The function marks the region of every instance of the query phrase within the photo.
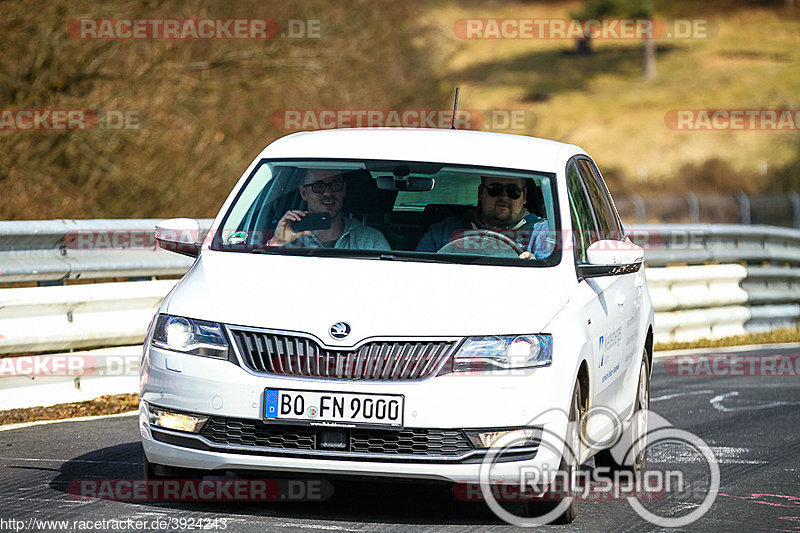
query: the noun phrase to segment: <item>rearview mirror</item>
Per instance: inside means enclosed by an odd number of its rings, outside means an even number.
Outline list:
[[[403,191],[428,191],[433,189],[435,181],[434,178],[429,177],[401,176],[394,175],[392,176],[381,176],[377,178],[377,187],[382,190]]]

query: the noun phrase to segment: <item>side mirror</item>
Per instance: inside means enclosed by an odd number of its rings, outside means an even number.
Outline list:
[[[202,243],[199,238],[200,231],[200,225],[197,220],[188,218],[175,218],[162,221],[155,226],[155,237],[158,244],[163,249],[192,257],[198,257]]]
[[[587,248],[587,263],[577,264],[578,275],[582,278],[627,274],[637,272],[642,266],[644,259],[644,249],[626,238],[624,241],[614,240],[601,240],[594,243]]]

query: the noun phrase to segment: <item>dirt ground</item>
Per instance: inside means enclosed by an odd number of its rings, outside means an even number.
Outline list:
[[[42,420],[54,420],[79,417],[115,414],[132,411],[138,409],[139,399],[138,394],[122,394],[118,395],[107,395],[90,401],[76,402],[44,407],[23,408],[0,411],[0,426]]]

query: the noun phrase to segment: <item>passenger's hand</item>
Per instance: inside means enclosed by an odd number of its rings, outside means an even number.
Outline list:
[[[267,244],[270,246],[284,246],[294,241],[300,237],[310,235],[312,231],[295,232],[292,228],[292,222],[301,220],[308,212],[299,210],[290,210],[285,213],[278,223],[274,235]]]
[[[534,259],[534,257],[532,253],[528,251],[523,251],[519,256],[519,258],[525,260],[530,259]]]

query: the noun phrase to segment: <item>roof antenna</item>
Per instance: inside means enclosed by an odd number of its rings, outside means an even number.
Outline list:
[[[459,92],[459,88],[457,87],[456,86],[453,112],[452,121],[450,129],[452,130],[456,130],[456,117],[458,101]]]

